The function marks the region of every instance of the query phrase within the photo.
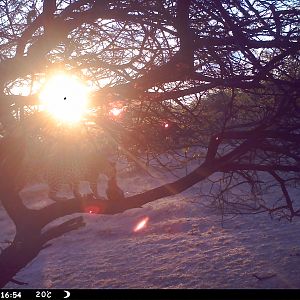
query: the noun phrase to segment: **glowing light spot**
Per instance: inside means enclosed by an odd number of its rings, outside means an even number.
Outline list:
[[[87,87],[78,79],[73,76],[71,76],[61,73],[49,78],[39,96],[40,98],[40,108],[50,113],[54,117],[58,120],[65,123],[75,123],[80,121],[87,111],[88,93]]]
[[[100,212],[100,208],[97,206],[87,206],[84,211],[87,213],[92,214],[98,214]]]
[[[123,109],[122,108],[118,108],[114,107],[116,108],[112,108],[109,113],[111,115],[115,117],[117,117],[122,113]]]
[[[134,228],[133,231],[136,232],[140,231],[141,230],[146,227],[147,224],[149,220],[149,217],[147,217],[143,218]]]
[[[164,125],[165,128],[168,128],[169,126],[168,122],[167,124],[166,122]]]

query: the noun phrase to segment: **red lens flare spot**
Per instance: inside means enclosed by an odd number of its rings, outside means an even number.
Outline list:
[[[147,217],[143,218],[141,221],[140,220],[134,228],[133,231],[136,232],[137,232],[145,228],[149,220],[149,217]]]
[[[111,109],[109,113],[111,115],[115,117],[118,117],[122,112],[123,110],[124,109],[115,107]]]
[[[100,212],[100,208],[97,206],[89,206],[85,207],[85,212],[91,214],[98,214]]]
[[[164,125],[165,128],[168,128],[169,126],[168,122],[167,124],[166,122]]]

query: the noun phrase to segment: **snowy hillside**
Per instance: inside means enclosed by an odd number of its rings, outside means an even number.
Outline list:
[[[53,240],[52,246],[42,251],[36,259],[14,277],[18,280],[28,282],[28,288],[300,288],[300,220],[296,219],[292,222],[271,220],[267,215],[249,215],[226,219],[222,228],[220,215],[204,205],[204,200],[196,196],[197,187],[193,187],[183,194],[163,199],[144,206],[142,209],[135,209],[113,216],[85,215],[86,227]],[[120,178],[120,183],[130,194],[161,184],[161,180],[138,174],[127,177],[125,175]],[[6,246],[5,241],[12,238],[13,228],[2,208],[0,209],[1,243],[2,248]],[[27,190],[27,197],[31,198],[32,206],[41,198],[45,199],[46,192],[41,185]],[[132,228],[145,216],[150,217],[147,227],[135,233]],[[19,288],[16,284],[10,283],[5,288]]]

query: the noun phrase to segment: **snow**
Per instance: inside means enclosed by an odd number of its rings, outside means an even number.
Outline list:
[[[28,282],[27,288],[62,288],[66,289],[77,288],[300,288],[300,220],[296,219],[292,222],[272,220],[266,214],[231,216],[221,222],[221,216],[214,210],[206,205],[205,200],[196,195],[199,188],[195,186],[182,194],[162,199],[146,205],[142,208],[134,209],[112,216],[87,214],[83,216],[87,226],[69,233],[52,241],[52,246],[45,249],[26,267],[15,276],[16,280]],[[145,190],[165,182],[164,176],[154,176],[141,172],[131,173],[127,177],[125,172],[120,177],[120,185],[130,194]],[[37,207],[37,201],[43,200],[38,206],[45,205],[51,201],[46,198],[46,186],[33,186],[24,191],[23,197],[31,207]],[[6,246],[5,240],[12,239],[14,231],[13,225],[1,206],[0,208],[1,244],[2,248]],[[134,233],[134,227],[145,217],[149,218],[146,227]],[[20,288],[17,284],[9,283],[4,288]],[[56,224],[75,215],[59,219]],[[98,187],[103,187],[104,183],[100,182]]]

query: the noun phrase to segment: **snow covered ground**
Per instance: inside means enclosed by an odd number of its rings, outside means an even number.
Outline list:
[[[183,194],[163,199],[146,205],[140,209],[135,209],[113,216],[85,215],[86,226],[54,240],[51,247],[45,249],[28,266],[18,273],[15,279],[28,282],[28,288],[174,288],[300,288],[300,220],[296,219],[292,222],[271,220],[267,215],[244,215],[225,220],[222,228],[221,217],[216,212],[204,205],[204,200],[199,197],[195,203],[197,187],[193,187]],[[155,179],[138,173],[128,176],[124,174],[119,181],[127,192],[131,194],[163,183],[161,179]],[[5,247],[5,241],[13,237],[13,227],[2,208],[0,208],[1,247]],[[31,206],[36,205],[36,201],[47,197],[43,187],[34,186],[27,193],[27,198],[31,198]],[[145,216],[149,216],[148,226],[135,234],[132,228]],[[18,284],[8,283],[5,288],[19,288]]]

